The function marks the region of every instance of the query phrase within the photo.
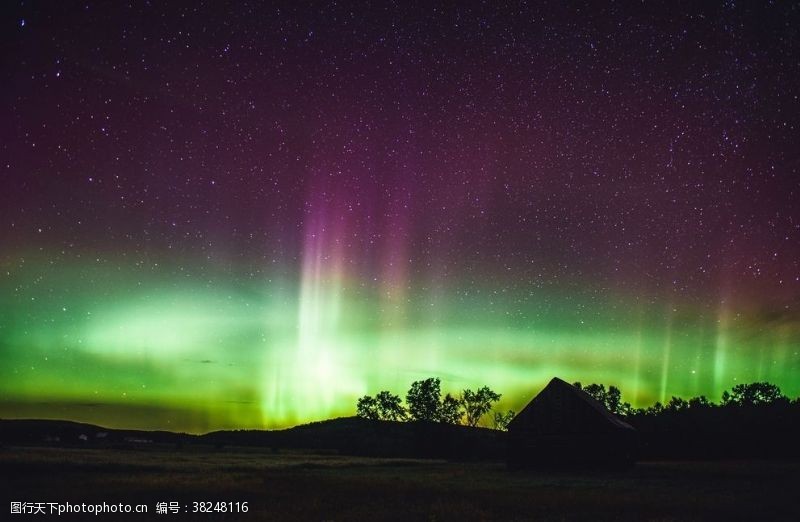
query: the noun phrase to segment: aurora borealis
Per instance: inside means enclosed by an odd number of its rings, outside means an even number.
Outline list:
[[[0,417],[64,418],[112,426],[199,432],[222,428],[280,427],[354,413],[357,396],[385,389],[403,395],[412,381],[436,375],[447,392],[486,384],[504,396],[500,407],[518,409],[552,377],[617,385],[633,405],[703,394],[714,400],[736,383],[769,380],[793,397],[800,395],[800,34],[800,9],[791,3],[618,3],[604,7],[580,2],[494,3],[177,3],[14,2],[3,7],[0,217]]]

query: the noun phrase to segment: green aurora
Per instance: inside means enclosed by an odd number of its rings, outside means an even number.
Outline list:
[[[731,306],[713,309],[697,303],[666,302],[600,292],[578,287],[494,292],[489,288],[387,287],[365,285],[336,268],[323,270],[311,263],[294,281],[285,273],[261,280],[236,277],[225,271],[201,280],[183,268],[156,266],[123,270],[39,260],[4,266],[0,349],[4,362],[0,369],[0,417],[66,418],[111,426],[200,432],[224,428],[277,428],[354,413],[356,398],[385,388],[403,396],[412,380],[440,376],[445,392],[486,384],[504,395],[500,407],[518,409],[552,377],[619,385],[625,399],[640,407],[677,396],[705,395],[714,400],[736,383],[766,380],[776,383],[791,397],[800,394],[800,332],[797,321],[777,315],[767,317]]]
[[[487,385],[503,396],[498,408],[519,410],[552,378],[619,386],[624,400],[640,407],[701,394],[714,401],[738,383],[767,380],[792,397],[800,395],[800,14],[797,2],[705,2],[587,5],[564,2],[364,2],[190,2],[5,2],[0,121],[0,418],[59,418],[116,427],[202,432],[226,428],[278,428],[355,413],[358,397],[387,390],[404,397],[412,381],[438,376],[446,393]]]

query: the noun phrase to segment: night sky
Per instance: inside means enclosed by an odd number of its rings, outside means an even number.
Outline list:
[[[768,379],[793,397],[800,392],[800,7],[794,2],[597,2],[345,2],[308,4],[249,2],[52,2],[5,2],[2,8],[0,113],[0,416],[74,419],[112,426],[198,431],[236,427],[278,427],[354,413],[357,396],[387,389],[403,396],[413,380],[437,375],[446,392],[486,384],[504,395],[500,407],[518,409],[552,377],[617,385],[635,406],[703,393],[713,400],[737,383]]]

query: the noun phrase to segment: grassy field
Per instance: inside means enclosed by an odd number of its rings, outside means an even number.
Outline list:
[[[800,463],[769,461],[683,462],[642,462],[629,472],[508,472],[502,463],[459,463],[398,459],[375,459],[294,453],[277,453],[243,449],[184,448],[179,450],[153,447],[136,450],[36,448],[5,448],[0,451],[0,481],[4,518],[10,501],[90,503],[147,503],[149,514],[54,517],[59,520],[280,520],[755,520],[800,520]],[[248,513],[191,513],[195,501],[248,502]],[[155,514],[156,502],[177,501],[189,514]],[[25,520],[31,515],[12,515]]]

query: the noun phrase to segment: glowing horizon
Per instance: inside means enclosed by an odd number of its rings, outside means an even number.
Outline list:
[[[602,299],[540,291],[484,300],[491,289],[467,300],[457,288],[444,293],[405,286],[406,307],[386,306],[385,284],[368,287],[347,276],[336,256],[320,255],[320,242],[309,243],[298,283],[265,281],[248,289],[232,280],[228,286],[188,283],[166,286],[157,276],[152,284],[115,283],[115,274],[95,273],[103,286],[79,289],[67,281],[55,281],[62,268],[52,271],[48,285],[71,299],[19,295],[2,324],[2,343],[13,359],[0,369],[0,416],[58,417],[59,408],[74,420],[141,428],[165,428],[196,432],[222,428],[277,428],[354,413],[357,397],[386,389],[403,396],[413,380],[434,376],[441,378],[445,393],[486,384],[504,395],[499,407],[519,409],[552,377],[617,385],[633,406],[646,406],[674,395],[686,398],[703,394],[716,402],[723,391],[738,383],[766,380],[778,384],[790,397],[800,394],[797,330],[789,323],[768,331],[729,304],[724,312],[705,317],[693,305],[642,304],[638,299],[607,295]],[[127,410],[144,412],[121,422],[112,420]],[[733,314],[737,322],[723,320]],[[154,418],[147,410],[159,410]]]

